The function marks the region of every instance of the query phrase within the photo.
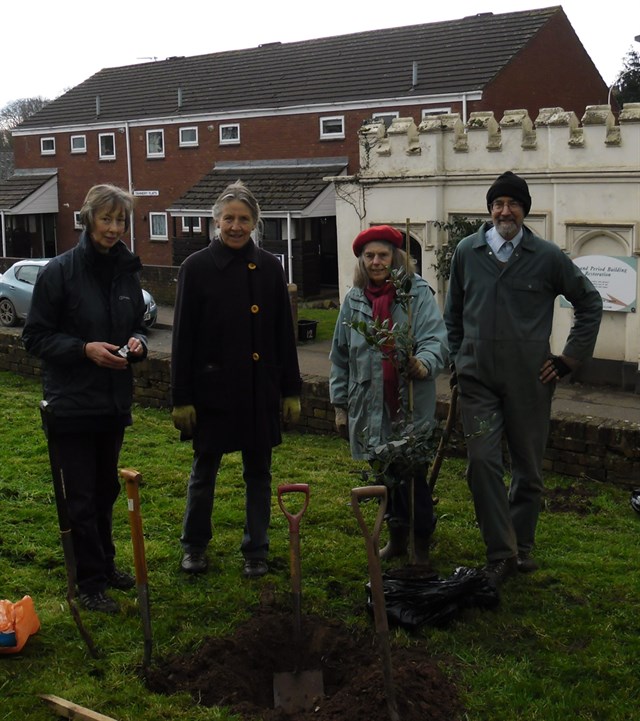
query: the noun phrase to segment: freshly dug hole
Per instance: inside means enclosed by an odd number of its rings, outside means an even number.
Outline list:
[[[225,706],[248,721],[291,721],[294,717],[273,706],[273,676],[275,672],[295,670],[296,654],[291,642],[292,617],[290,612],[262,607],[229,637],[206,639],[197,651],[160,661],[145,674],[149,690],[159,693],[189,692],[197,703],[207,706]],[[303,639],[298,670],[322,670],[326,698],[320,699],[311,711],[295,713],[295,721],[384,721],[389,718],[383,684],[382,668],[373,627],[370,634],[357,636],[340,623],[315,616],[302,616]],[[392,647],[393,678],[401,721],[455,721],[461,718],[464,710],[454,682],[446,676],[427,650],[426,643],[418,647],[404,648]]]

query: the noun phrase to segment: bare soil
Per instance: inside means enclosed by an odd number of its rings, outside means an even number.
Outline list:
[[[162,661],[146,673],[147,686],[154,692],[169,694],[181,691],[190,693],[197,703],[207,706],[224,706],[248,721],[388,721],[389,717],[378,639],[374,631],[360,636],[347,629],[342,623],[315,616],[302,615],[302,642],[297,653],[292,643],[292,615],[290,611],[262,606],[231,636],[224,638],[208,638],[197,651]],[[443,670],[447,665],[429,655],[427,642],[411,648],[391,647],[392,681],[401,721],[455,721],[461,718],[464,709],[454,680]],[[288,714],[281,708],[274,708],[273,673],[295,671],[321,671],[324,685],[324,696],[315,700],[310,710]]]

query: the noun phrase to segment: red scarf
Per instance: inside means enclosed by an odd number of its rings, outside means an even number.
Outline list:
[[[388,320],[389,329],[393,325],[391,310],[392,303],[395,298],[396,292],[394,284],[386,281],[383,285],[377,286],[369,284],[365,290],[365,295],[371,303],[372,307],[374,320],[378,319],[382,322]],[[399,412],[399,384],[397,371],[391,357],[384,357],[382,361],[383,379],[383,397],[392,421]],[[385,356],[392,356],[394,352],[393,342],[383,347]]]

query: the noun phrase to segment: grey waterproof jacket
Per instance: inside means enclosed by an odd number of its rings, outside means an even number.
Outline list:
[[[335,329],[331,348],[330,397],[332,405],[348,409],[350,443],[353,459],[370,459],[374,457],[372,450],[387,440],[391,432],[391,422],[383,401],[383,383],[382,354],[378,349],[368,345],[364,337],[346,324],[351,321],[373,323],[372,306],[361,288],[351,288],[343,301]],[[446,329],[436,301],[427,282],[419,276],[414,276],[411,292],[412,329],[415,342],[415,354],[429,369],[428,379],[413,381],[414,397],[413,423],[419,428],[434,421],[436,394],[434,379],[448,364]],[[407,322],[407,315],[401,306],[394,302],[392,309],[392,322],[400,324]],[[401,382],[401,392],[406,399],[407,387]]]

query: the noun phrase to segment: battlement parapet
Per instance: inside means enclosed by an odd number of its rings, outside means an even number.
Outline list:
[[[507,110],[499,122],[492,111],[472,112],[465,124],[457,113],[426,116],[418,126],[411,118],[395,118],[387,130],[382,121],[369,123],[360,129],[360,179],[430,176],[454,173],[465,174],[481,170],[490,174],[508,167],[526,174],[556,170],[602,173],[611,172],[637,171],[637,159],[640,153],[640,103],[628,103],[620,113],[618,125],[609,105],[589,105],[580,121],[574,112],[558,107],[540,109],[534,123],[525,109]]]

